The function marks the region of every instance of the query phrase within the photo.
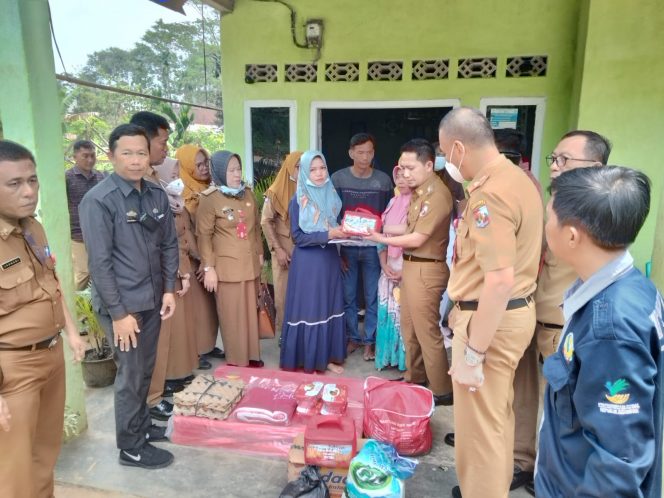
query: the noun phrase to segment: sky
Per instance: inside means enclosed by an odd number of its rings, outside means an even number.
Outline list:
[[[196,15],[196,8],[185,6],[187,17],[156,4],[148,0],[50,0],[50,4],[55,34],[68,73],[75,73],[85,65],[88,54],[110,47],[129,49],[134,45],[154,22],[161,18],[165,22],[181,22],[192,19],[192,15]],[[64,72],[54,45],[53,49],[56,72]]]

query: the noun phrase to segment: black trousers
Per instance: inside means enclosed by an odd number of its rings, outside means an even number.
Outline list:
[[[137,347],[124,352],[113,345],[113,336],[112,319],[108,314],[98,313],[98,318],[105,332],[108,341],[114,351],[114,359],[118,368],[114,386],[116,433],[116,442],[119,449],[132,450],[140,448],[145,444],[147,432],[151,424],[151,420],[147,398],[155,363],[159,333],[161,325],[160,308],[131,314],[137,319],[140,331],[137,335]]]

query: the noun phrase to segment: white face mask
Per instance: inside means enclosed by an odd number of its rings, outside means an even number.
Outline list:
[[[465,180],[460,170],[463,159],[463,155],[460,161],[458,167],[451,161],[453,150],[453,146],[450,155],[450,159],[445,162],[445,168],[450,176],[453,180],[459,183],[463,183]],[[465,150],[464,153],[465,156]]]
[[[180,178],[177,178],[169,183],[165,188],[167,192],[178,196],[182,195],[185,186],[183,182]]]
[[[445,157],[443,156],[436,156],[435,158],[434,167],[434,171],[441,171],[445,169],[446,161]]]

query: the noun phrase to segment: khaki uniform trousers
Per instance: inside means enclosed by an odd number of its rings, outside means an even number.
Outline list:
[[[53,348],[33,351],[0,351],[0,364],[4,377],[0,393],[7,403],[11,414],[10,431],[6,433],[0,428],[0,447],[2,451],[0,458],[0,497],[5,498],[51,498],[54,493],[54,469],[60,450],[63,433],[65,397],[65,369],[63,353],[63,342],[61,338]]]
[[[272,270],[274,293],[274,297],[276,312],[276,319],[275,330],[278,337],[282,331],[283,318],[286,296],[289,269],[288,267],[284,268],[277,262],[276,252],[271,252]]]
[[[88,257],[84,243],[82,242],[71,240],[72,252],[72,258],[74,274],[74,278],[76,290],[82,290],[86,288],[90,279],[88,268]]]
[[[528,306],[505,312],[486,355],[486,360],[483,367],[484,383],[476,392],[470,392],[468,388],[454,383],[454,414],[456,439],[455,454],[459,484],[464,498],[507,498],[513,472],[514,419],[513,404],[513,384],[516,367],[531,340],[535,325],[535,307],[532,301]],[[474,312],[454,309],[452,364],[464,362],[464,349],[468,340],[467,329]]]
[[[449,394],[452,390],[452,382],[448,373],[449,365],[441,331],[439,326],[440,316],[440,301],[449,277],[447,267],[441,263],[404,261],[402,272],[400,299],[400,326],[406,353],[406,371],[404,375],[406,380],[413,383],[429,382],[429,387],[435,395]]]
[[[556,351],[562,329],[546,327],[537,322],[534,336],[520,361],[515,373],[514,384],[514,402],[513,406],[516,423],[514,449],[514,465],[523,470],[533,472],[535,463],[536,453],[537,422],[540,400],[539,359],[540,352],[544,360]]]

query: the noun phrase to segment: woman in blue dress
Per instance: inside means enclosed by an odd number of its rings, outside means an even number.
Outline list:
[[[330,180],[325,160],[321,152],[308,150],[301,158],[297,190],[289,205],[289,215],[293,240],[295,244],[290,267],[283,323],[280,367],[287,370],[302,368],[307,372],[330,370],[335,373],[342,373],[346,354],[343,289],[340,258],[335,244],[328,244],[329,240],[346,238],[337,220],[341,207],[341,201]]]

